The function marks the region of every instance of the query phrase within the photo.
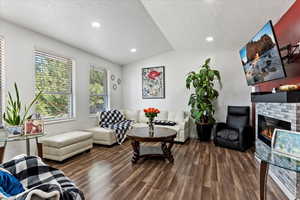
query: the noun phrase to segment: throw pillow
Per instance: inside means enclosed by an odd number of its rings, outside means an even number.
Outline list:
[[[176,124],[176,122],[164,120],[154,120],[154,124],[156,125],[169,126],[175,126]]]
[[[168,120],[168,111],[160,111],[160,112],[157,117],[157,120]]]
[[[138,121],[138,117],[139,113],[137,110],[125,110],[125,115],[127,120],[131,120],[135,122]]]
[[[14,176],[4,169],[0,168],[0,194],[1,192],[4,196],[9,197],[14,196],[21,193],[25,191],[22,185],[18,179],[14,177]]]
[[[175,121],[176,116],[176,112],[172,111],[169,111],[168,114],[168,120],[171,121]]]

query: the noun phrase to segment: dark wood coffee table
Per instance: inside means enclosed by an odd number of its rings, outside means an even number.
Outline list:
[[[148,127],[138,127],[130,130],[127,136],[131,141],[132,146],[133,148],[133,152],[132,163],[137,163],[138,160],[143,157],[146,158],[156,157],[165,158],[171,163],[173,163],[174,159],[171,152],[171,149],[174,143],[174,140],[176,136],[176,132],[177,131],[166,128],[156,127],[154,129],[154,135],[150,136]],[[160,142],[161,144],[160,146],[146,145],[141,145],[140,142],[143,142],[144,144],[149,143],[156,142]]]

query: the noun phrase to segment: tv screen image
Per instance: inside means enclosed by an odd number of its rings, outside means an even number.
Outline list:
[[[260,83],[277,79],[285,78],[286,76],[280,53],[278,45],[271,21],[269,21],[240,51],[240,55],[246,78],[248,85],[254,85]]]

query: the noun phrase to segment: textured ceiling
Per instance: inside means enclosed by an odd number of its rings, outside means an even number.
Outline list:
[[[124,64],[145,58],[170,50],[171,46],[160,31],[146,11],[140,1],[136,0],[0,0],[0,17],[6,20],[59,40],[117,63]],[[95,29],[90,26],[92,21],[97,21],[101,23],[101,28]],[[129,52],[131,48],[136,48],[138,52],[134,53]]]
[[[173,47],[175,49],[192,49],[211,50],[215,51],[227,49],[238,49],[243,45],[270,19],[275,23],[287,10],[296,0],[141,0],[147,10]],[[214,43],[207,43],[205,39],[208,36],[214,36]]]

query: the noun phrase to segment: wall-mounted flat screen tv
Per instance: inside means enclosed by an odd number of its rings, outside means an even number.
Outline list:
[[[278,44],[274,31],[273,26],[270,20],[240,51],[240,55],[243,67],[248,85],[254,85],[260,83],[277,79],[281,79],[286,77],[284,66],[282,61],[279,49]]]

